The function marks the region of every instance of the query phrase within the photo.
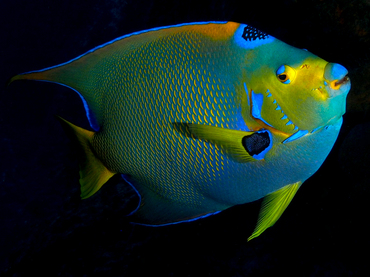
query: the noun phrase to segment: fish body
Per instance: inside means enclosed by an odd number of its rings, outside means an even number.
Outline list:
[[[248,25],[231,22],[207,22],[164,27],[136,33],[122,37],[98,47],[66,63],[41,70],[17,75],[11,81],[23,79],[49,81],[65,85],[78,92],[84,102],[90,123],[94,131],[84,130],[62,119],[84,150],[84,160],[80,169],[81,198],[91,197],[112,175],[119,173],[136,189],[141,198],[141,203],[133,215],[137,222],[153,225],[174,223],[198,218],[224,210],[234,205],[251,202],[265,197],[258,224],[251,239],[276,222],[302,183],[319,168],[329,153],[339,133],[350,84],[346,69],[340,65],[327,62],[307,51],[293,47]]]

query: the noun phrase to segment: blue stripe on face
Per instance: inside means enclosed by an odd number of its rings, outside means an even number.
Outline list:
[[[283,141],[283,143],[287,143],[298,139],[304,136],[310,132],[306,130],[298,130],[297,132],[289,137]]]
[[[251,95],[252,99],[252,116],[255,118],[260,120],[269,126],[273,127],[273,126],[266,122],[262,117],[261,112],[263,101],[264,96],[261,94],[256,94],[253,90]]]
[[[247,95],[248,104],[250,107],[250,100],[249,93],[246,83],[244,83],[244,87]]]

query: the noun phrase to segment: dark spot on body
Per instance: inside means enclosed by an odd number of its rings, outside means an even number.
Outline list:
[[[257,155],[264,151],[265,149],[269,147],[270,143],[270,137],[267,131],[263,131],[265,132],[257,132],[251,135],[243,137],[242,142],[243,145],[247,152],[252,156]]]

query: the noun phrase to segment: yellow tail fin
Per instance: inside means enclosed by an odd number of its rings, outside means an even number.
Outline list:
[[[109,171],[97,156],[96,158],[95,152],[92,147],[91,143],[94,132],[78,127],[64,119],[60,117],[58,117],[63,127],[67,133],[73,140],[77,141],[80,149],[80,180],[79,180],[81,187],[81,198],[85,199],[91,196],[97,192],[115,173]]]

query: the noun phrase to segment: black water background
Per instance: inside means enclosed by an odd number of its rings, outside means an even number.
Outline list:
[[[0,276],[28,276],[34,273],[47,276],[142,276],[158,274],[162,276],[264,276],[274,274],[297,276],[361,276],[369,270],[366,252],[369,248],[368,201],[370,139],[369,106],[370,100],[369,33],[370,1],[293,1],[222,1],[144,1],[140,0],[80,1],[14,1],[0,3],[0,77],[1,89],[0,104]],[[5,89],[7,79],[18,73],[50,66],[69,60],[96,46],[128,33],[150,28],[180,23],[210,20],[230,20],[250,24],[294,46],[306,49],[327,60],[340,63],[349,68],[352,85],[343,126],[337,144],[320,170],[305,183],[279,222],[254,241],[247,243],[246,239],[254,228],[260,203],[253,203],[233,208],[218,215],[196,222],[160,228],[132,227],[122,215],[126,210],[128,202],[121,196],[131,194],[119,180],[112,180],[95,198],[79,201],[78,168],[75,154],[68,139],[53,114],[58,114],[83,127],[88,127],[81,101],[72,91],[57,85],[33,82],[20,82]]]

